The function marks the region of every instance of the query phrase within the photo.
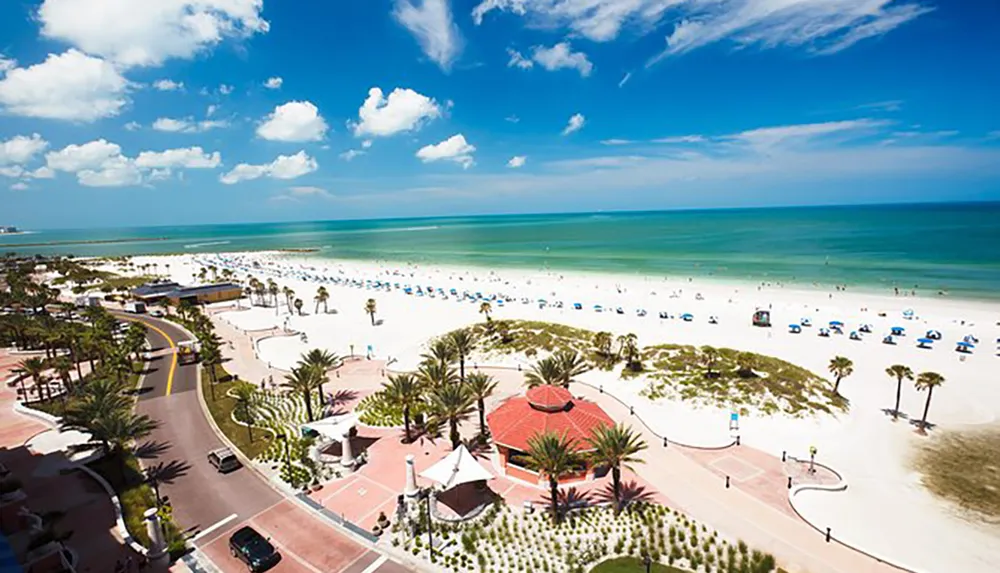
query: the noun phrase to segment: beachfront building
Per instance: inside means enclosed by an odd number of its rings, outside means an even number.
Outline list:
[[[567,389],[550,385],[542,385],[528,390],[525,395],[510,398],[487,416],[487,422],[496,448],[497,464],[506,476],[541,485],[546,483],[546,477],[528,468],[526,462],[529,438],[551,431],[560,435],[565,434],[575,445],[578,452],[585,452],[588,448],[585,439],[591,435],[595,429],[603,425],[614,426],[614,421],[596,403],[573,397]],[[594,479],[594,468],[586,462],[582,462],[575,472],[560,479],[560,484]]]
[[[150,304],[165,299],[175,306],[184,301],[194,304],[206,304],[240,299],[243,294],[242,286],[232,283],[220,283],[190,287],[182,286],[175,282],[165,281],[146,283],[134,289],[131,294],[134,299]]]

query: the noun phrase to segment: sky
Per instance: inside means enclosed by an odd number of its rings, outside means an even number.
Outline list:
[[[33,229],[544,212],[944,201],[1000,200],[1000,3],[990,0],[347,0],[316,2],[250,0],[10,0],[0,3],[0,223]]]

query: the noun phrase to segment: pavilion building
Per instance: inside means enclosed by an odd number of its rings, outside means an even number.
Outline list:
[[[524,395],[510,398],[487,416],[487,421],[497,452],[497,464],[506,476],[541,485],[547,484],[547,478],[526,466],[529,438],[549,432],[567,436],[580,454],[589,450],[585,439],[591,436],[594,430],[602,426],[613,426],[614,422],[606,412],[595,403],[573,397],[566,388],[550,385],[542,385],[529,389]],[[575,472],[560,479],[560,483],[572,483],[594,478],[594,468],[584,461]]]

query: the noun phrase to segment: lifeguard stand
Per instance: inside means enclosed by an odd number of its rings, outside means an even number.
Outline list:
[[[770,327],[771,325],[770,311],[766,310],[756,310],[753,315],[752,322],[754,326],[763,327]]]

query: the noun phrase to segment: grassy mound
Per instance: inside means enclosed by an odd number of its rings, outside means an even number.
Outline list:
[[[847,400],[832,392],[832,384],[806,369],[774,357],[722,348],[716,349],[717,357],[710,367],[706,359],[706,348],[670,344],[647,347],[643,351],[643,359],[648,365],[646,376],[649,384],[643,393],[647,398],[678,397],[682,399],[715,406],[735,406],[745,411],[751,408],[768,415],[779,413],[798,415],[817,412],[830,413],[847,410]],[[751,368],[741,367],[743,361],[750,362]]]
[[[994,524],[1000,524],[1000,425],[985,430],[967,431],[943,431],[921,446],[914,460],[915,469],[921,473],[923,483],[932,493],[955,504],[979,520]]]

